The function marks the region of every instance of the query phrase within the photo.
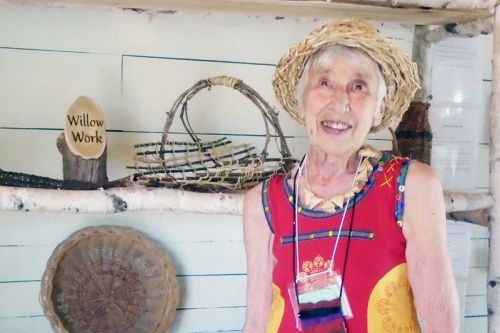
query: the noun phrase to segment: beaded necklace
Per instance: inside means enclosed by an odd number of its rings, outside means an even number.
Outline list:
[[[329,199],[323,199],[315,195],[310,186],[307,178],[307,174],[304,174],[305,186],[303,203],[306,207],[311,209],[315,208],[327,212],[333,212],[344,207],[344,203],[346,202],[362,189],[373,169],[373,166],[370,161],[370,158],[380,158],[381,152],[368,145],[365,145],[359,150],[358,155],[361,159],[359,167],[356,174],[353,186],[346,194],[336,195]]]

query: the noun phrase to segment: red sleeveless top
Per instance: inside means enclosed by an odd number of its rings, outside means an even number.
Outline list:
[[[404,206],[404,186],[408,160],[385,153],[373,170],[362,191],[357,194],[355,203],[350,200],[335,258],[335,271],[342,274],[344,290],[352,310],[353,317],[346,320],[347,331],[351,333],[412,332],[420,332],[407,275],[405,256],[406,241],[402,233],[402,217]],[[290,283],[294,281],[293,210],[293,190],[287,182],[288,175],[277,175],[264,183],[262,197],[265,214],[274,237],[273,251],[276,261],[273,273],[273,302],[268,321],[267,332],[276,332],[289,333],[300,332],[296,327],[296,320],[288,290]],[[299,204],[299,228],[298,232],[299,248],[299,271],[301,275],[309,275],[326,270],[329,266],[332,253],[344,209],[329,213],[302,208]],[[346,264],[344,261],[351,221],[352,229]]]

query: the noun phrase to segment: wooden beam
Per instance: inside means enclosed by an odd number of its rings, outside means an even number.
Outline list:
[[[466,222],[474,224],[485,227],[489,227],[489,215],[486,209],[470,211],[465,211],[453,212],[447,213],[447,219]]]
[[[163,188],[147,188],[136,185],[122,188],[112,188],[105,190],[59,190],[0,186],[0,210],[29,211],[58,212],[85,213],[117,213],[127,211],[150,210],[164,210],[180,212],[194,212],[212,214],[223,214],[242,215],[243,193],[202,193]],[[444,192],[446,212],[486,209],[491,207],[492,201],[489,194],[477,194]]]
[[[490,222],[490,242],[489,259],[488,280],[487,295],[488,317],[488,329],[490,333],[498,333],[500,329],[500,6],[496,6],[494,21],[494,38],[493,42],[491,99],[490,120],[490,188],[495,203],[491,211]]]
[[[341,1],[276,0],[130,0],[5,0],[9,3],[64,7],[76,6],[117,8],[128,9],[140,9],[157,11],[168,10],[189,10],[200,11],[233,12],[251,14],[264,14],[280,16],[331,18],[353,18],[382,21],[395,21],[421,25],[438,25],[471,21],[483,19],[492,15],[487,8],[479,8],[465,5],[460,1],[446,1],[451,3],[455,2],[462,5],[452,9],[440,9],[442,1],[437,1],[438,8],[419,8],[419,3],[428,5],[430,1],[422,0],[406,1],[411,8],[404,8],[404,1],[370,0],[359,3],[348,3]],[[395,2],[399,7],[391,7]]]
[[[243,193],[226,194],[220,193],[202,193],[163,188],[147,188],[135,185],[127,188],[115,188],[104,190],[97,190],[81,191],[41,189],[0,186],[0,210],[9,210],[30,212],[35,211],[70,213],[118,213],[128,211],[153,210],[162,210],[180,212],[194,212],[206,214],[221,214],[242,215]]]
[[[390,2],[392,5],[396,4],[400,6],[414,6],[434,8],[449,9],[455,8],[468,9],[475,9],[480,8],[487,9],[491,9],[495,6],[496,0],[386,0],[386,2]]]

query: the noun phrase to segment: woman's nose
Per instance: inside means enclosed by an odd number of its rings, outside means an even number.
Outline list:
[[[329,105],[328,105],[333,111],[342,113],[351,111],[350,110],[349,101],[348,96],[345,90],[341,88],[333,88],[330,96]]]

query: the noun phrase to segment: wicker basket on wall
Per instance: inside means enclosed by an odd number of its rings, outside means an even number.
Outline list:
[[[49,260],[42,279],[41,294],[41,301],[45,314],[56,332],[117,333],[142,333],[168,332],[174,318],[180,297],[180,292],[175,270],[169,258],[155,242],[130,228],[118,226],[101,226],[86,228],[76,232],[57,246]]]

